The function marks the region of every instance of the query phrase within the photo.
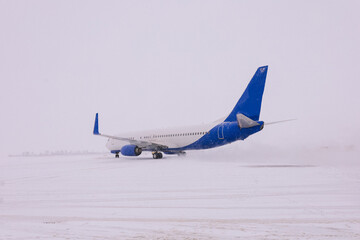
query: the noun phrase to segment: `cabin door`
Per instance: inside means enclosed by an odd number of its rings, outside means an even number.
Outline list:
[[[224,139],[224,135],[223,131],[224,129],[224,125],[220,125],[218,128],[218,138],[220,139]]]

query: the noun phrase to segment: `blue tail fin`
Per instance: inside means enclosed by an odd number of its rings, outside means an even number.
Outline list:
[[[251,80],[243,94],[239,100],[230,114],[226,119],[225,122],[232,121],[237,121],[236,114],[240,113],[255,121],[258,121],[260,113],[263,93],[265,85],[265,82],[267,74],[268,66],[264,66],[258,68],[255,74]]]

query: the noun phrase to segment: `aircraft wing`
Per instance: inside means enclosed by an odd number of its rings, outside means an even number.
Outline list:
[[[164,150],[168,149],[168,146],[163,145],[156,143],[148,141],[138,140],[133,139],[110,135],[102,134],[99,132],[98,121],[98,113],[96,113],[94,128],[93,134],[96,135],[105,137],[122,141],[129,142],[129,144],[137,145],[139,147],[145,150]]]
[[[94,134],[97,135],[118,140],[128,142],[131,144],[135,145],[145,150],[164,150],[168,148],[168,146],[163,145],[156,143],[151,142],[149,141],[145,141],[132,139],[116,136],[114,136],[102,134],[98,133],[100,134]]]

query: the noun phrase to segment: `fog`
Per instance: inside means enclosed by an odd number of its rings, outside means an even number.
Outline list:
[[[264,65],[269,66],[260,119],[266,122],[292,118],[299,119],[292,122],[269,126],[243,143],[235,143],[229,149],[236,150],[243,145],[286,150],[324,147],[358,148],[360,131],[359,84],[360,28],[359,1],[152,1],[6,1],[0,0],[0,77],[1,85],[0,104],[1,114],[0,155],[33,152],[68,150],[105,151],[105,139],[91,136],[95,113],[99,112],[100,130],[107,133],[116,133],[210,122],[229,114],[258,67]]]

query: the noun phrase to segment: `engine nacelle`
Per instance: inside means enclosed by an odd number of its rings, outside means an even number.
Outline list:
[[[142,153],[142,149],[135,145],[126,145],[122,147],[120,151],[122,155],[127,156],[138,156]]]

